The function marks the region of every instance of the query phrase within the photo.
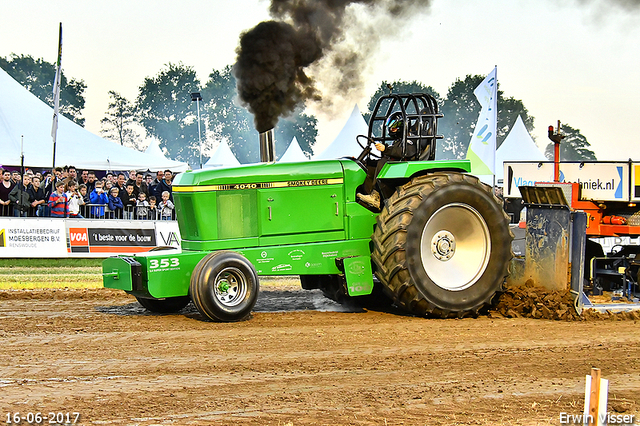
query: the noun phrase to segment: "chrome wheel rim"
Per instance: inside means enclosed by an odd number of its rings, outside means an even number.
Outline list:
[[[437,210],[429,219],[423,229],[420,245],[422,265],[426,273],[435,285],[443,289],[451,291],[460,291],[471,287],[482,275],[488,264],[491,251],[491,241],[488,227],[485,221],[478,211],[469,205],[461,203],[452,203],[444,206]]]
[[[217,300],[225,306],[230,307],[240,304],[244,299],[247,293],[247,279],[244,273],[236,267],[226,267],[216,275],[213,285],[214,293]]]

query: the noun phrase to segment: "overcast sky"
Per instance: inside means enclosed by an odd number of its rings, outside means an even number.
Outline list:
[[[521,99],[535,120],[534,136],[542,150],[547,143],[546,128],[559,120],[579,129],[586,136],[599,160],[640,160],[640,145],[636,131],[640,116],[640,6],[637,0],[492,0],[433,0],[431,9],[409,22],[393,22],[380,26],[372,36],[380,36],[383,40],[377,53],[371,57],[369,68],[363,69],[366,85],[363,98],[349,100],[344,109],[329,117],[319,115],[319,145],[326,145],[337,135],[356,101],[363,111],[369,97],[382,80],[417,80],[434,87],[444,97],[452,82],[469,74],[487,74],[497,64],[499,85],[506,95]],[[114,90],[133,101],[144,78],[156,75],[165,64],[181,62],[194,67],[203,84],[212,70],[235,62],[235,51],[240,33],[268,18],[268,1],[255,0],[99,1],[0,0],[0,57],[13,53],[29,55],[52,62],[56,60],[59,21],[63,23],[63,69],[67,77],[85,80],[86,86],[86,128],[97,134],[107,108],[109,90]],[[384,37],[400,29],[400,33],[389,38]]]

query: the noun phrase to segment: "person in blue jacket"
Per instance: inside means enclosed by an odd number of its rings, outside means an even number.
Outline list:
[[[108,205],[110,212],[111,218],[116,218],[121,219],[123,216],[123,208],[124,206],[122,201],[119,196],[119,189],[116,187],[112,187],[108,199]]]
[[[90,218],[103,218],[105,213],[105,209],[104,205],[108,205],[108,197],[105,193],[103,189],[103,185],[101,181],[96,181],[94,190],[90,194],[90,204],[95,205],[90,207]]]

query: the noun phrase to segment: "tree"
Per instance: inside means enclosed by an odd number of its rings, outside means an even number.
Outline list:
[[[258,161],[259,157],[258,150],[259,146],[258,137],[252,126],[252,115],[244,108],[236,104],[235,100],[237,96],[235,88],[235,79],[231,74],[231,66],[227,66],[222,71],[214,70],[209,74],[209,79],[202,91],[208,123],[208,128],[219,138],[225,138],[237,159],[242,163]]]
[[[227,140],[231,149],[238,160],[242,163],[255,162],[259,160],[259,135],[254,126],[252,114],[245,108],[239,105],[237,99],[236,80],[232,73],[232,67],[228,66],[221,70],[213,70],[205,86],[202,91],[202,95],[205,100],[205,106],[208,128],[218,137]],[[282,155],[286,150],[293,137],[295,136],[304,152],[311,156],[317,133],[317,119],[313,116],[305,114],[300,110],[296,110],[291,116],[280,119],[275,129],[276,153]]]
[[[55,64],[47,62],[41,58],[35,59],[31,56],[11,54],[9,58],[0,57],[0,68],[4,69],[8,74],[42,101],[53,107],[53,86],[56,70]],[[60,113],[83,127],[85,120],[81,115],[85,105],[84,93],[86,86],[83,80],[72,79],[68,80],[63,71],[61,75]]]
[[[587,140],[586,137],[581,134],[579,129],[575,129],[564,123],[561,130],[565,137],[560,144],[560,161],[595,161],[596,157],[595,153],[589,149],[590,145]],[[553,160],[554,154],[554,143],[549,143],[545,150],[545,155],[548,159]]]
[[[464,80],[458,79],[449,88],[442,110],[444,118],[440,120],[439,133],[444,134],[444,140],[439,144],[437,158],[461,159],[466,157],[468,148],[481,108],[473,92],[486,76],[478,75],[467,75]],[[498,99],[497,148],[502,144],[516,120],[518,115],[521,115],[526,128],[532,132],[534,118],[529,116],[528,112],[521,101],[511,97],[505,99],[503,91],[498,89]]]
[[[363,117],[368,124],[372,113],[378,99],[382,96],[390,94],[390,86],[393,93],[426,93],[434,97],[439,107],[442,107],[442,99],[438,92],[430,86],[426,86],[423,84],[414,80],[413,82],[399,81],[395,81],[391,83],[383,80],[380,85],[367,104],[367,111],[363,113]]]
[[[135,122],[135,107],[125,98],[115,91],[108,91],[109,95],[111,99],[105,118],[101,119],[101,133],[105,138],[113,140],[124,146],[126,145],[135,149],[140,149],[140,138],[136,131],[132,128]]]
[[[169,63],[160,71],[156,77],[146,77],[140,87],[136,103],[136,108],[139,122],[143,125],[149,135],[155,136],[160,142],[160,146],[166,148],[170,157],[179,160],[187,162],[192,165],[199,164],[200,157],[196,108],[192,103],[190,93],[199,91],[200,83],[193,68],[180,63],[176,64]]]
[[[275,128],[276,152],[279,158],[285,153],[292,141],[293,137],[296,137],[298,143],[305,154],[309,157],[313,156],[313,148],[317,135],[317,119],[312,115],[303,114],[301,107],[295,111],[291,116],[281,118]]]

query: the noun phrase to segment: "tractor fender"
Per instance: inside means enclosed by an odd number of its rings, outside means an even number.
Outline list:
[[[387,162],[383,167],[378,175],[377,179],[385,179],[389,180],[396,179],[409,179],[413,177],[439,171],[469,173],[471,170],[471,164],[469,160],[439,160],[437,161],[415,161],[393,162]]]

